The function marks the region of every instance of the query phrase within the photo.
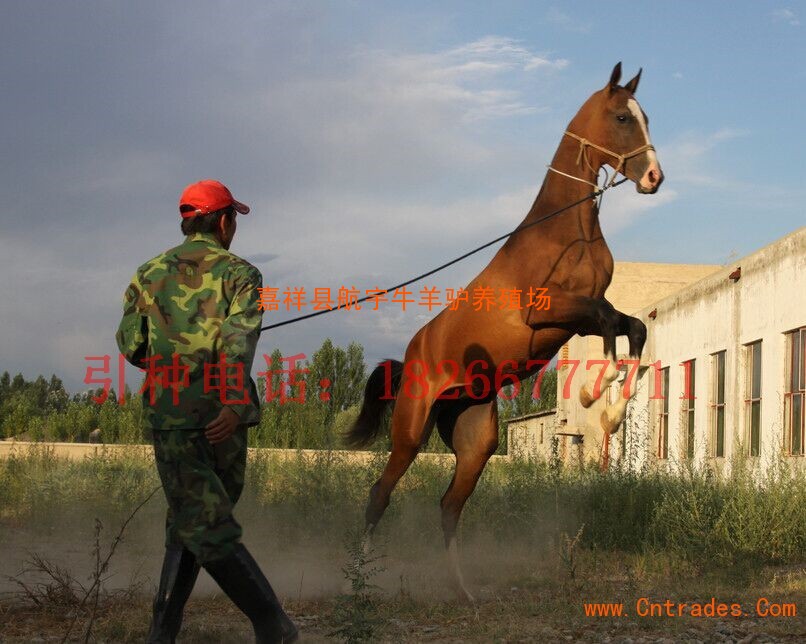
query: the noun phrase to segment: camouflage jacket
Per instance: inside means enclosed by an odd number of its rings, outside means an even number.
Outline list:
[[[197,233],[187,236],[182,244],[170,249],[139,267],[124,295],[123,316],[116,335],[119,350],[130,363],[146,370],[143,388],[143,428],[147,433],[153,430],[202,428],[216,417],[224,404],[229,404],[245,425],[256,425],[259,420],[259,401],[255,384],[250,375],[262,320],[258,305],[262,276],[257,268],[223,248],[213,234]],[[226,379],[220,377],[224,371],[222,357],[230,367],[226,369]]]

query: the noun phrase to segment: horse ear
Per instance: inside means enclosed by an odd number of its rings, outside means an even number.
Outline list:
[[[639,68],[639,71],[634,78],[633,78],[623,87],[629,92],[634,95],[635,93],[641,76],[642,68]]]
[[[619,62],[614,66],[609,82],[608,87],[611,91],[616,88],[621,77],[621,62]]]

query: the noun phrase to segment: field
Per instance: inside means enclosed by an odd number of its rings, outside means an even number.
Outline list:
[[[704,471],[673,476],[659,472],[568,470],[555,463],[497,460],[489,466],[466,509],[462,526],[462,560],[476,606],[458,603],[451,592],[442,554],[438,501],[451,476],[445,460],[419,459],[403,480],[382,523],[370,562],[357,561],[355,550],[367,491],[385,460],[380,452],[365,465],[328,452],[282,459],[267,449],[252,456],[246,489],[237,511],[248,544],[305,634],[303,641],[745,641],[802,641],[806,635],[806,477],[778,463],[756,484],[743,473],[723,482]],[[44,448],[36,447],[0,461],[0,534],[6,555],[0,564],[0,642],[61,641],[70,629],[70,641],[144,641],[161,553],[164,501],[159,491],[131,518],[105,572],[97,572],[122,524],[159,484],[148,455],[100,456],[79,461],[61,460]],[[181,642],[250,641],[249,625],[204,574],[189,604]],[[586,602],[623,603],[623,617],[585,616]],[[680,616],[642,616],[639,612],[666,601],[686,604]],[[708,616],[720,603],[740,605],[739,616]],[[96,599],[91,586],[96,578],[104,581]]]

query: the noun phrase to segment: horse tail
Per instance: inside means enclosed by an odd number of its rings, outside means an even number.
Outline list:
[[[404,366],[402,362],[390,359],[378,364],[369,377],[366,385],[363,404],[359,415],[352,427],[345,433],[344,438],[345,443],[354,448],[365,447],[376,440],[381,428],[384,411],[394,398],[399,388]],[[391,374],[391,384],[387,379]]]

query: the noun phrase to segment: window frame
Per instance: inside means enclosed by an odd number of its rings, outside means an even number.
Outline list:
[[[658,431],[658,442],[656,454],[659,460],[668,460],[668,454],[669,405],[669,385],[670,369],[668,366],[660,369],[660,381],[661,395],[659,420]]]
[[[762,369],[763,361],[763,347],[762,340],[760,339],[744,345],[744,358],[745,362],[744,379],[744,434],[747,445],[746,454],[751,457],[758,457],[761,453],[761,423],[763,380],[763,373]],[[753,390],[755,382],[754,373],[757,367],[758,375],[758,386],[754,396]],[[754,406],[757,406],[758,412],[756,416],[752,415]],[[757,426],[754,433],[753,421],[755,417],[757,421]],[[758,350],[757,360],[755,354],[756,346]]]
[[[804,408],[806,401],[806,326],[802,326],[786,333],[786,364],[784,393],[785,447],[787,456],[800,457],[806,456],[806,415]],[[799,411],[799,421],[800,427],[796,427],[793,421],[796,405]]]
[[[712,446],[710,451],[712,458],[725,458],[725,432],[726,410],[726,384],[727,380],[726,369],[726,349],[711,354],[711,381],[709,407],[709,421]],[[720,412],[722,424],[720,437],[719,421]],[[721,366],[721,392],[719,372]],[[720,440],[721,442],[721,453],[720,450]]]
[[[684,441],[683,445],[684,449],[684,458],[693,459],[695,455],[695,443],[696,397],[695,393],[696,387],[696,357],[681,363],[683,370],[683,389],[681,394],[683,418],[682,428]]]

